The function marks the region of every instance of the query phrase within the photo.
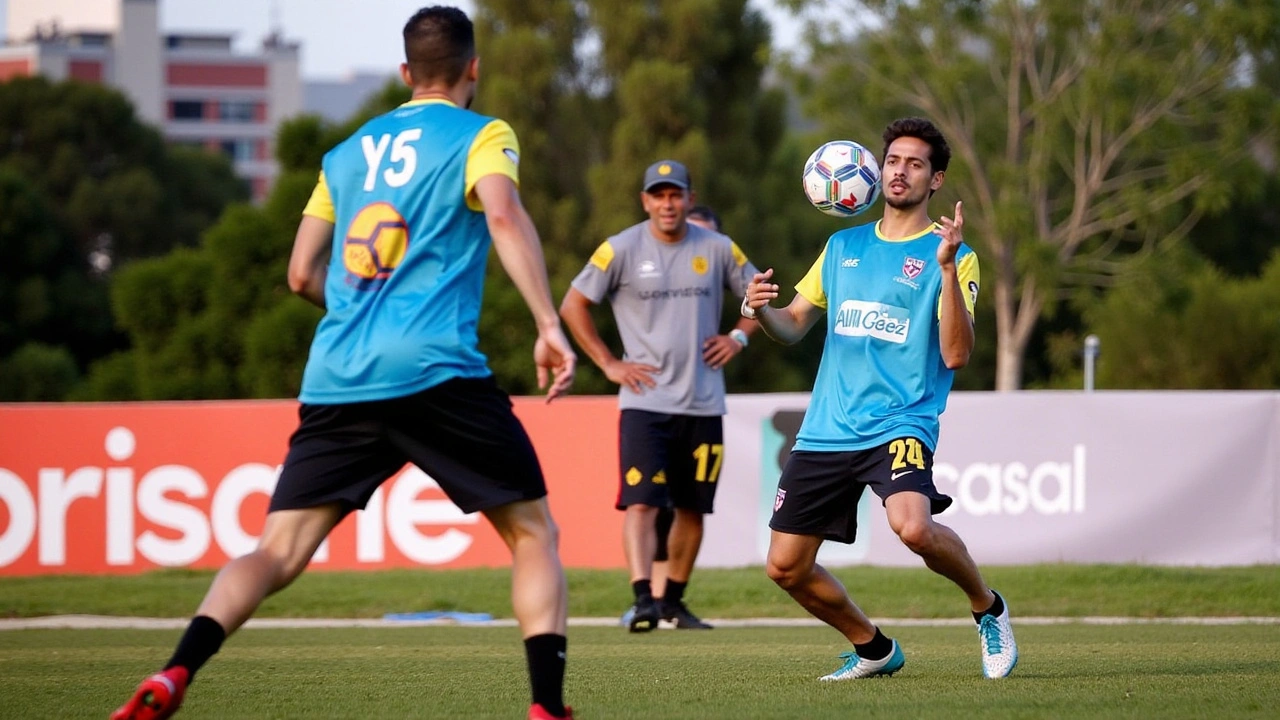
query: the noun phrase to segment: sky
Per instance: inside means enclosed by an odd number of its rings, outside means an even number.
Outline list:
[[[285,39],[302,42],[302,76],[307,80],[340,79],[358,71],[390,72],[402,61],[402,47],[396,39],[404,21],[422,6],[433,4],[433,0],[159,0],[161,31],[235,34],[237,48],[248,51],[258,48],[275,18],[283,29]],[[795,44],[801,26],[771,0],[752,0],[754,5],[763,9],[774,26],[775,44],[785,48]],[[6,36],[7,0],[0,0],[0,37]],[[453,4],[469,12],[475,8],[472,0],[451,0]],[[81,0],[90,4],[102,0]]]

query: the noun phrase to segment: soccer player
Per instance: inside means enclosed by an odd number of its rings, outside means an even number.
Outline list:
[[[984,676],[1001,679],[1013,670],[1018,656],[1005,600],[988,587],[958,534],[931,518],[952,504],[932,483],[933,454],[954,371],[967,363],[974,344],[973,313],[979,286],[978,258],[963,242],[962,206],[958,201],[953,218],[930,219],[927,200],[943,183],[951,152],[945,138],[927,119],[907,118],[894,121],[885,130],[882,174],[886,207],[881,221],[837,231],[796,288],[797,293],[785,309],[768,305],[779,294],[770,269],[753,277],[742,306],[743,315],[757,319],[767,335],[786,345],[800,340],[827,310],[825,345],[809,406],[775,494],[767,574],[805,609],[843,634],[854,645],[839,668],[821,680],[837,681],[893,674],[904,666],[904,651],[869,620],[837,579],[815,561],[824,539],[852,544],[856,535],[857,505],[868,486],[883,502],[891,530],[935,572],[953,581],[966,595],[979,630]]]
[[[628,625],[632,633],[653,630],[661,619],[672,621],[677,629],[708,629],[712,627],[690,612],[683,599],[703,536],[703,515],[712,512],[723,455],[722,417],[725,412],[723,366],[744,349],[756,323],[742,319],[725,335],[718,331],[725,288],[741,298],[755,268],[730,238],[687,222],[694,195],[689,173],[683,164],[665,159],[647,168],[639,198],[649,219],[626,229],[602,243],[573,282],[560,307],[561,316],[582,350],[620,387],[620,490],[616,507],[625,512],[623,542],[636,604]],[[674,521],[670,531],[668,578],[660,600],[654,597],[650,578],[658,540],[655,520],[662,507],[674,507]],[[615,357],[598,333],[589,309],[608,297],[625,351],[624,358]]]
[[[321,176],[300,223],[289,264],[288,280],[291,290],[327,311],[316,331],[303,379],[299,427],[294,431],[257,549],[228,563],[219,573],[162,672],[145,679],[131,699],[111,716],[114,720],[167,718],[178,709],[194,676],[269,595],[284,588],[303,571],[319,544],[349,512],[363,508],[377,487],[411,461],[432,476],[463,512],[483,512],[513,553],[512,604],[523,635],[532,690],[531,720],[572,717],[562,700],[566,645],[566,585],[557,549],[558,532],[548,509],[544,479],[532,444],[477,348],[476,329],[490,244],[532,312],[539,332],[533,352],[540,387],[548,387],[548,402],[569,390],[577,362],[555,312],[538,235],[518,196],[516,138],[508,123],[468,111],[479,77],[472,22],[460,9],[432,6],[414,13],[403,30],[406,58],[400,74],[413,91],[410,102],[367,123],[325,156]]]
[[[656,547],[653,563],[651,567],[651,592],[656,597],[663,597],[668,573],[669,555],[668,541],[674,518],[674,510],[670,507],[663,507],[658,509],[655,521]],[[705,205],[694,205],[689,211],[687,222],[717,233],[721,232],[719,217],[712,208]],[[622,625],[629,628],[637,606],[633,603],[620,619]]]

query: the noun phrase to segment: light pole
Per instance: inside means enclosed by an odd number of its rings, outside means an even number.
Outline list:
[[[1100,340],[1096,334],[1089,334],[1084,341],[1084,390],[1091,393],[1094,389],[1095,367],[1097,358],[1100,352]]]

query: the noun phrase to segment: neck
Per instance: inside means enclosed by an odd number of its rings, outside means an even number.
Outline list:
[[[916,235],[930,227],[933,223],[928,214],[926,202],[922,202],[909,208],[897,208],[886,205],[884,214],[880,224],[880,232],[886,239],[899,239]]]
[[[652,219],[649,223],[649,230],[651,235],[656,239],[662,242],[672,244],[676,243],[682,240],[687,232],[687,223],[681,223],[672,233],[667,233],[660,230],[657,224]]]
[[[412,93],[411,100],[441,99],[450,101],[455,104],[459,104],[450,91],[434,87],[432,88],[415,88]]]

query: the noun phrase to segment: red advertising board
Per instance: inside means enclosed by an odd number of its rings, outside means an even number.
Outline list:
[[[296,421],[297,404],[292,401],[232,401],[224,402],[24,405],[0,405],[0,576],[77,573],[132,573],[160,567],[214,568],[252,549],[262,528],[268,498]],[[561,530],[561,555],[567,567],[622,567],[621,514],[613,510],[617,484],[617,411],[614,397],[582,397],[546,404],[541,398],[514,398],[515,406],[538,451],[548,483],[551,508]],[[381,487],[366,510],[344,519],[312,561],[313,569],[367,569],[428,566],[453,568],[507,565],[509,552],[481,515],[463,515],[425,474],[410,466]]]

